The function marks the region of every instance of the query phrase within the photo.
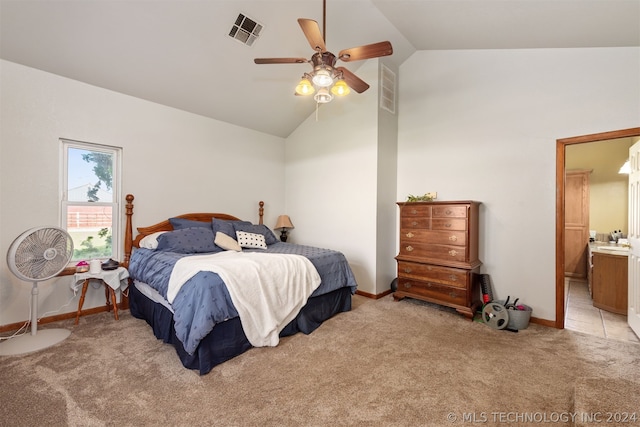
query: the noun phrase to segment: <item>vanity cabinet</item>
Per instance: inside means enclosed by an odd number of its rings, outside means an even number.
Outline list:
[[[481,305],[478,274],[481,263],[478,259],[478,222],[479,202],[471,201],[458,201],[454,202],[397,202],[400,209],[400,248],[397,256],[398,276],[397,289],[393,296],[397,300],[407,297],[418,299],[455,308],[458,312],[470,318],[474,316],[476,311]]]
[[[600,251],[593,251],[592,256],[591,286],[593,306],[608,311],[626,315],[628,310],[628,257],[626,254],[604,253]]]

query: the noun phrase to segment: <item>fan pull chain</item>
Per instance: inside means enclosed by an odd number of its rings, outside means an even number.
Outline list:
[[[315,110],[316,115],[315,113],[316,122],[318,122],[318,115],[319,107],[319,103],[316,103],[316,112]]]

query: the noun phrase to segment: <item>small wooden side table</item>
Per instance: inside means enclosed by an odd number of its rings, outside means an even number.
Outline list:
[[[75,324],[78,324],[87,289],[91,280],[99,280],[105,287],[105,294],[107,309],[109,312],[113,306],[115,320],[119,320],[118,316],[117,301],[115,291],[122,286],[126,286],[126,280],[129,276],[127,269],[123,267],[119,267],[114,270],[102,270],[97,273],[86,272],[74,274],[74,282],[71,286],[75,293],[82,285],[81,295],[79,301]]]

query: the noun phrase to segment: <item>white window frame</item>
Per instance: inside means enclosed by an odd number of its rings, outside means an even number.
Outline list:
[[[69,206],[110,206],[112,209],[112,234],[111,238],[112,250],[112,258],[116,260],[122,261],[123,257],[123,252],[120,243],[121,236],[120,235],[122,216],[120,210],[121,181],[122,177],[121,170],[122,148],[118,147],[72,140],[60,138],[61,146],[61,193],[60,197],[61,205],[61,228],[67,230],[67,212]],[[77,202],[68,200],[68,156],[69,148],[106,153],[113,156],[112,193],[113,197],[112,202]],[[69,265],[74,265],[78,260],[73,259]]]

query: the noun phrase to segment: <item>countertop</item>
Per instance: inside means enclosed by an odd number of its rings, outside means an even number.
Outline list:
[[[590,252],[595,253],[599,253],[611,255],[628,256],[629,252],[629,247],[625,245],[611,244],[607,242],[589,242],[589,248]]]

